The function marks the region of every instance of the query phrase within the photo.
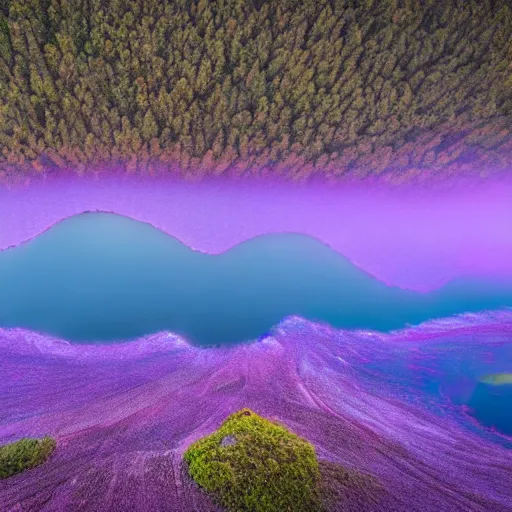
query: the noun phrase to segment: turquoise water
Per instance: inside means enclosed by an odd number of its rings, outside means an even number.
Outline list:
[[[163,330],[178,332],[195,344],[210,345],[233,343],[258,338],[287,315],[295,315],[328,323],[339,328],[360,328],[387,331],[433,318],[512,305],[512,286],[493,282],[470,280],[454,282],[435,292],[423,294],[387,286],[361,270],[317,240],[298,234],[275,234],[258,237],[243,243],[220,255],[209,255],[193,251],[175,239],[147,224],[113,214],[87,213],[63,221],[30,242],[0,253],[0,327],[22,327],[49,333],[76,342],[109,342],[128,339]]]

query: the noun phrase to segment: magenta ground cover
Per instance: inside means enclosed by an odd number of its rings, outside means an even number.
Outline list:
[[[367,510],[483,510],[510,511],[511,464],[506,438],[476,426],[463,407],[454,405],[453,396],[471,393],[474,383],[456,391],[450,390],[450,378],[471,381],[464,368],[477,357],[481,363],[473,372],[496,370],[499,356],[510,355],[512,316],[505,313],[462,316],[384,335],[367,332],[338,331],[290,316],[278,325],[273,334],[260,342],[221,349],[194,348],[167,332],[127,343],[101,346],[80,346],[21,330],[2,330],[0,336],[2,378],[0,385],[2,400],[0,439],[5,442],[23,435],[53,434],[60,442],[54,456],[43,466],[0,483],[0,499],[5,510],[155,510],[216,510],[184,477],[181,456],[190,442],[216,429],[226,415],[245,406],[271,418],[276,418],[313,443],[319,456],[378,476],[388,491],[384,501]],[[442,393],[430,393],[423,387],[433,380],[440,382]]]

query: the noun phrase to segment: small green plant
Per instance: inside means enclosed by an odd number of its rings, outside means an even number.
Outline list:
[[[512,373],[498,373],[486,375],[481,378],[481,382],[487,384],[498,386],[503,385],[507,385],[512,384]]]
[[[313,512],[321,509],[318,492],[319,468],[314,448],[311,444],[289,431],[284,427],[261,417],[247,408],[228,417],[216,432],[199,440],[190,446],[183,457],[188,463],[189,475],[210,494],[229,512],[249,511],[254,512]]]
[[[16,442],[5,445],[0,447],[0,478],[7,478],[23,471],[34,467],[42,463],[49,457],[56,447],[56,441],[52,438],[47,436],[41,439],[23,438]]]

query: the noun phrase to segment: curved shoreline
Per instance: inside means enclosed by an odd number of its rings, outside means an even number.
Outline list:
[[[284,318],[270,329],[265,337],[229,345],[211,346],[194,345],[184,337],[169,331],[154,332],[137,338],[112,342],[98,342],[90,343],[74,342],[51,335],[22,328],[0,328],[0,350],[35,352],[42,354],[98,358],[115,357],[117,353],[122,357],[130,356],[135,357],[156,352],[168,352],[178,350],[199,352],[204,351],[228,352],[238,347],[247,347],[271,343],[275,336],[293,326],[304,326],[324,335],[353,336],[373,342],[378,341],[385,345],[389,343],[398,344],[428,341],[432,341],[449,333],[453,335],[464,335],[470,333],[487,334],[512,333],[512,307],[504,309],[474,313],[464,313],[450,317],[429,320],[416,325],[390,331],[386,333],[365,329],[337,329],[327,324],[309,320],[296,315],[292,315]],[[12,340],[22,341],[22,343],[10,344]]]

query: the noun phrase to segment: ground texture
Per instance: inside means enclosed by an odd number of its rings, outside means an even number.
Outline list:
[[[199,349],[168,333],[155,334],[133,342],[107,346],[74,345],[22,330],[0,330],[0,443],[11,442],[25,436],[55,436],[58,446],[46,464],[0,482],[1,511],[216,511],[215,507],[187,476],[181,457],[191,442],[216,430],[228,414],[247,406],[268,419],[276,419],[313,444],[319,459],[342,464],[346,469],[374,476],[371,480],[356,473],[339,474],[327,465],[324,469],[330,474],[329,502],[333,511],[512,511],[512,457],[505,438],[481,429],[451,398],[472,392],[472,373],[501,371],[496,365],[510,352],[512,336],[512,313],[504,312],[438,321],[392,334],[337,331],[293,317],[283,320],[264,341],[229,348]],[[444,374],[448,360],[451,375],[459,376],[456,386]]]

